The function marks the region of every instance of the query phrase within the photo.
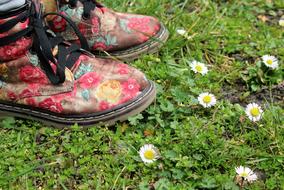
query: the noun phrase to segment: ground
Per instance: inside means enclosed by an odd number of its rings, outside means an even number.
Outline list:
[[[284,189],[284,143],[283,94],[284,27],[279,26],[278,21],[284,13],[284,0],[238,0],[234,1],[212,0],[189,1],[185,0],[139,0],[133,1],[123,0],[117,1],[105,0],[105,4],[117,10],[153,15],[161,19],[170,30],[170,38],[159,54],[146,55],[131,63],[145,72],[149,78],[156,82],[158,90],[157,100],[144,112],[123,123],[119,123],[114,127],[97,127],[84,131],[75,126],[70,130],[59,130],[46,127],[39,123],[10,118],[1,121],[0,136],[0,189],[112,189],[239,189],[235,180],[235,167],[242,165],[249,167],[257,173],[259,180],[242,188],[247,189]],[[138,153],[139,148],[148,143],[153,144],[160,150],[161,158],[151,165],[145,165],[141,160]],[[250,102],[255,102],[261,105],[264,111],[263,119],[255,124],[245,116],[244,108]],[[197,96],[206,91],[215,94],[218,100],[216,106],[206,109],[198,105]],[[189,65],[191,60],[198,60],[208,65],[210,71],[204,76],[192,73]],[[261,56],[266,54],[274,55],[279,59],[280,67],[276,70],[270,70],[261,63]],[[188,40],[176,32],[179,27],[188,30]]]

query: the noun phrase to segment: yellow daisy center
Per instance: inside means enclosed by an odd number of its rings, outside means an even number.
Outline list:
[[[259,116],[260,112],[260,111],[256,106],[254,109],[253,107],[250,111],[251,115],[255,117],[258,116]]]
[[[242,177],[248,177],[248,173],[244,172],[239,175]]]
[[[273,64],[273,60],[269,59],[268,61],[267,59],[267,64],[272,65]]]
[[[203,100],[206,104],[210,103],[212,99],[211,96],[207,95],[205,96],[204,96]]]
[[[153,160],[155,157],[155,152],[152,150],[146,150],[144,153],[144,157],[149,160]]]
[[[197,72],[201,73],[203,71],[203,67],[200,65],[198,65],[194,68],[198,71]]]

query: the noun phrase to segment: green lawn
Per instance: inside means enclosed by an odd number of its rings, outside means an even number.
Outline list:
[[[76,126],[69,130],[59,130],[46,127],[39,123],[10,118],[1,120],[0,137],[0,190],[61,189],[66,190],[83,189],[160,189],[239,189],[235,182],[235,167],[242,165],[249,167],[257,173],[259,178],[256,182],[245,186],[244,189],[284,189],[284,113],[283,94],[284,27],[279,26],[278,21],[284,13],[284,0],[194,0],[137,0],[133,1],[123,0],[118,1],[104,0],[105,4],[117,10],[146,14],[158,17],[166,24],[171,33],[170,39],[158,55],[146,55],[131,64],[143,70],[149,78],[157,82],[158,94],[156,102],[144,112],[124,123],[119,123],[113,128],[95,127],[85,131]],[[151,165],[145,165],[141,160],[138,153],[141,146],[151,143],[161,151],[161,158]],[[253,102],[259,103],[264,111],[263,119],[255,124],[246,117],[244,110],[246,105]],[[212,92],[217,98],[217,104],[211,108],[204,108],[198,104],[197,97],[202,92]],[[278,58],[280,66],[277,70],[270,70],[261,63],[261,55],[270,54]],[[209,72],[204,76],[192,72],[189,64],[193,59],[208,64]],[[189,39],[177,34],[177,28],[184,28],[188,33]]]

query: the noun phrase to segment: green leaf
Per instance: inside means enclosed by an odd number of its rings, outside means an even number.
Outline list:
[[[138,124],[140,120],[142,120],[144,118],[142,114],[138,114],[138,115],[128,118],[128,120],[130,123],[130,124],[134,126]]]
[[[161,105],[161,109],[166,112],[173,112],[175,109],[174,105],[169,101],[163,101]]]
[[[209,189],[216,188],[217,186],[216,181],[213,177],[209,176],[205,176],[207,177],[204,177],[200,185],[201,188]]]
[[[3,120],[2,121],[0,124],[1,127],[9,129],[10,128],[14,128],[15,126],[16,120],[12,117],[8,117]]]

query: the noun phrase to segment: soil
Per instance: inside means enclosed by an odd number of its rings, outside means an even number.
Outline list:
[[[266,86],[260,89],[259,91],[255,92],[250,92],[245,85],[240,81],[233,86],[229,84],[225,85],[222,92],[224,98],[228,100],[232,103],[237,103],[244,106],[248,103],[253,102],[257,103],[261,105],[273,102],[274,104],[278,104],[279,106],[284,107],[284,81],[277,85],[275,85],[270,88]]]

